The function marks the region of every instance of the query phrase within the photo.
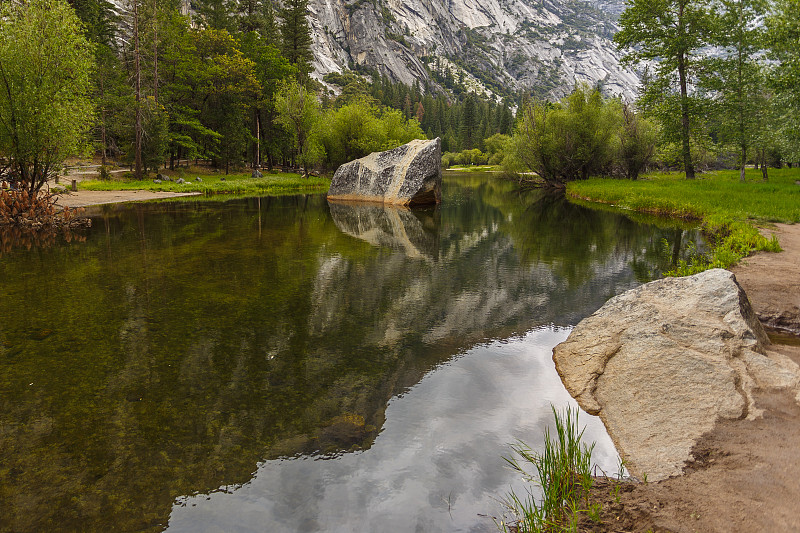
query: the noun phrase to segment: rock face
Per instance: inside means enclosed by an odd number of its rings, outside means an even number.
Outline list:
[[[631,69],[620,66],[620,55],[611,39],[617,30],[616,19],[626,4],[618,0],[592,0],[588,2],[565,0],[542,2],[530,0],[385,0],[378,2],[338,0],[309,0],[309,21],[312,30],[315,76],[320,79],[327,73],[344,71],[352,64],[377,70],[391,79],[410,85],[416,82],[443,82],[444,78],[462,79],[468,90],[500,94],[523,90],[552,98],[559,98],[569,93],[576,83],[584,82],[592,86],[601,85],[606,93],[635,98],[639,79]]]
[[[601,417],[631,473],[636,476],[656,480],[680,474],[696,440],[720,419],[754,418],[760,415],[753,402],[752,391],[757,388],[790,388],[796,391],[800,382],[800,368],[786,357],[767,351],[769,340],[733,274],[720,268],[688,277],[663,279],[639,287],[611,299],[598,311],[578,324],[566,341],[555,348],[553,359],[566,387],[585,411]]]
[[[441,142],[438,138],[432,141],[416,140],[391,150],[373,153],[365,157],[345,164],[339,167],[334,175],[328,194],[328,200],[370,202],[409,206],[441,203]]]

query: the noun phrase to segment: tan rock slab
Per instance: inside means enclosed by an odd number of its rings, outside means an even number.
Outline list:
[[[695,442],[721,419],[756,418],[760,413],[753,401],[753,390],[781,388],[797,390],[800,383],[800,367],[787,357],[768,352],[769,340],[733,274],[719,268],[689,277],[665,279],[646,284],[609,300],[602,308],[579,324],[566,341],[555,348],[553,357],[566,388],[586,411],[600,416],[633,475],[656,480],[680,474]]]

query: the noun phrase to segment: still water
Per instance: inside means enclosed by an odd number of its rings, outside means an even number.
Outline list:
[[[607,298],[657,276],[686,253],[693,233],[580,207],[538,191],[521,192],[513,183],[478,175],[447,175],[440,208],[412,212],[373,206],[329,205],[322,195],[109,206],[97,210],[84,242],[8,250],[0,258],[0,531],[277,531],[493,531],[505,493],[525,487],[502,461],[516,438],[538,447],[552,418],[550,407],[574,406],[553,368],[551,350],[579,320],[597,309]],[[583,414],[588,440],[596,440],[596,462],[615,472],[617,455],[599,420]]]

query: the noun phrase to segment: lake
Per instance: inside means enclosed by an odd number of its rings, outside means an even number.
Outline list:
[[[562,197],[519,189],[515,183],[483,175],[445,174],[441,207],[411,211],[377,206],[329,204],[322,195],[126,204],[95,208],[92,228],[80,239],[44,247],[4,247],[0,268],[0,532],[54,531],[333,532],[497,531],[492,518],[503,516],[502,498],[512,489],[523,493],[526,485],[504,463],[516,438],[539,448],[545,427],[552,427],[552,407],[575,406],[554,369],[550,351],[579,322],[612,296],[654,278],[693,250],[694,231],[570,204]],[[616,473],[618,456],[599,419],[581,414],[588,441],[596,441],[595,459],[603,470]]]

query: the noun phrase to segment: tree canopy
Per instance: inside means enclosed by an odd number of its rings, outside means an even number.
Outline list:
[[[94,63],[92,48],[83,33],[83,27],[73,9],[64,0],[37,0],[28,2],[0,3],[0,154],[8,159],[7,172],[32,193],[39,190],[59,169],[65,158],[74,154],[84,145],[92,114],[89,98],[90,76]]]

